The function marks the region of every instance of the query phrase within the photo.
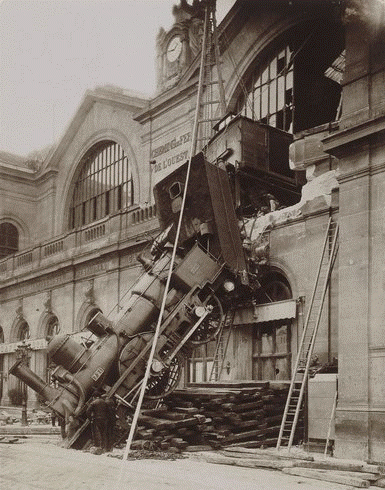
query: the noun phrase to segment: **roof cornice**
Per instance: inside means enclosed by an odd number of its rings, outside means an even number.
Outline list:
[[[86,117],[92,108],[94,104],[98,102],[120,107],[127,110],[132,113],[135,113],[141,109],[147,104],[149,99],[121,89],[110,89],[101,87],[94,90],[88,90],[85,95],[79,107],[64,133],[61,139],[44,163],[41,173],[49,167],[55,167],[58,163],[66,150],[78,132]]]
[[[160,115],[162,112],[180,104],[183,99],[186,99],[196,92],[198,79],[194,78],[195,79],[189,80],[182,88],[179,84],[170,89],[159,94],[149,101],[145,108],[137,113],[133,119],[142,124],[148,121],[152,117]]]

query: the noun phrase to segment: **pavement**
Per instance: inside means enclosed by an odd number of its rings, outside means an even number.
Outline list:
[[[0,490],[103,490],[257,490],[344,490],[352,488],[345,485],[330,483],[284,474],[278,471],[213,464],[202,461],[193,453],[185,457],[173,460],[143,459],[130,459],[123,461],[115,457],[110,457],[106,454],[96,455],[86,452],[61,448],[60,437],[52,437],[44,441],[29,437],[13,444],[0,444]],[[112,456],[122,455],[122,450],[114,450]]]

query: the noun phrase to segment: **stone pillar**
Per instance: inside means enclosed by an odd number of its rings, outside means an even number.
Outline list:
[[[370,178],[366,173],[357,178],[353,179],[347,177],[340,181],[340,194],[339,198],[340,208],[339,221],[340,227],[339,268],[339,328],[338,359],[339,363],[338,402],[336,421],[336,440],[335,455],[342,458],[346,457],[366,460],[368,456],[368,394],[369,364],[368,349],[369,327],[369,278],[370,248],[369,228],[370,212],[369,204],[370,198]],[[368,150],[360,152],[357,164],[365,166],[368,156]],[[349,168],[352,163],[348,156],[340,160]]]
[[[375,298],[379,287],[383,291],[383,280],[379,281],[377,256],[384,255],[383,223],[384,212],[378,213],[379,203],[385,210],[385,197],[378,191],[385,182],[385,102],[383,97],[385,68],[385,39],[381,19],[384,14],[384,3],[377,0],[347,0],[345,14],[346,36],[346,65],[343,83],[343,111],[338,131],[324,139],[324,150],[339,158],[339,181],[340,185],[339,206],[340,237],[339,260],[339,338],[338,359],[339,365],[338,388],[338,403],[336,415],[336,439],[335,456],[342,458],[356,458],[362,460],[385,461],[385,389],[379,390],[379,382],[385,383],[385,342],[379,332],[384,330],[384,321],[374,308],[380,304]],[[382,376],[378,375],[382,368]]]

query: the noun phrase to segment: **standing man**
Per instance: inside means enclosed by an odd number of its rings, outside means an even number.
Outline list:
[[[100,453],[104,452],[108,450],[108,420],[109,412],[108,405],[105,399],[99,396],[92,401],[87,410],[87,416],[91,422],[93,441],[94,446],[100,450]]]
[[[114,434],[116,419],[116,407],[114,398],[111,398],[104,394],[103,396],[107,404],[108,409],[107,428],[107,451],[112,451],[114,442]]]

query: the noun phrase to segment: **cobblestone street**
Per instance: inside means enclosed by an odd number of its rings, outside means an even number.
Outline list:
[[[27,490],[31,489],[50,490],[97,490],[101,489],[138,490],[264,490],[294,490],[298,489],[321,490],[348,489],[343,485],[328,483],[283,474],[275,471],[211,464],[199,461],[192,457],[174,460],[130,460],[124,463],[119,459],[103,455],[99,456],[79,451],[63,449],[54,441],[29,439],[21,443],[0,445],[0,490]]]

